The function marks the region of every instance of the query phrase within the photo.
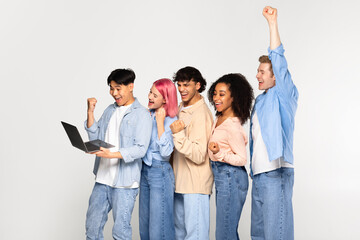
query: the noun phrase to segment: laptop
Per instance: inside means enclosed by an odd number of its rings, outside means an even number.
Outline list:
[[[62,124],[73,146],[86,152],[86,153],[90,153],[95,152],[100,150],[100,147],[106,148],[110,148],[115,147],[115,146],[98,139],[93,141],[83,142],[83,141],[76,126],[74,126],[68,123],[61,121]]]

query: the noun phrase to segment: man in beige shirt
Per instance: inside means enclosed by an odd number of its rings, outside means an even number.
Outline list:
[[[213,118],[209,109],[200,93],[205,90],[206,82],[197,68],[190,67],[186,67],[179,70],[175,75],[174,80],[177,84],[182,101],[179,107],[178,120],[174,122],[170,125],[173,135],[175,148],[174,152],[173,165],[175,180],[175,195],[174,199],[175,233],[176,239],[209,239],[209,222],[210,216],[209,203],[213,182],[213,177],[207,151],[207,145],[210,137]]]

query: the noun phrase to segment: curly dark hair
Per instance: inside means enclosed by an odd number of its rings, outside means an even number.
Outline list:
[[[203,77],[199,70],[193,67],[189,66],[188,66],[179,70],[174,74],[173,81],[174,83],[178,82],[187,81],[194,81],[195,83],[199,82],[200,84],[200,89],[197,91],[200,93],[204,91],[206,86],[206,81]]]
[[[232,106],[234,113],[240,120],[243,125],[250,117],[251,113],[252,103],[254,99],[254,95],[253,90],[251,86],[247,80],[242,74],[238,73],[232,73],[223,76],[213,83],[208,91],[208,98],[210,103],[215,107],[215,104],[213,100],[213,97],[216,85],[219,83],[225,83],[228,87],[230,92],[233,99]],[[216,116],[220,116],[222,112],[216,112]]]

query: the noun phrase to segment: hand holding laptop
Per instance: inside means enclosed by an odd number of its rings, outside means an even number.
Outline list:
[[[90,154],[94,154],[99,157],[106,158],[122,158],[122,156],[120,152],[112,152],[108,149],[103,147],[100,147],[100,150],[95,152],[91,152]]]
[[[86,153],[90,153],[101,154],[101,156],[109,155],[110,151],[106,148],[111,148],[115,146],[98,139],[84,143],[78,130],[78,129],[74,126],[65,122],[61,122],[73,146],[86,152]],[[106,150],[108,151],[104,151],[104,149]]]

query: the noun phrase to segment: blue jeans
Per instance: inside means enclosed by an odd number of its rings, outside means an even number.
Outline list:
[[[238,225],[245,200],[247,195],[249,182],[248,181],[248,177],[245,167],[233,166],[226,163],[211,161],[212,168],[214,176],[216,195],[216,239],[223,240],[231,240],[240,239],[237,231]]]
[[[251,236],[253,240],[294,240],[294,231],[293,216],[292,201],[294,178],[294,168],[280,168],[275,170],[258,174],[253,177],[252,192],[251,232]]]
[[[175,236],[177,240],[204,240],[209,239],[210,210],[209,208],[210,202],[210,195],[202,194],[183,194],[175,193],[174,206]]]
[[[139,222],[140,236],[142,240],[171,240],[175,239],[174,218],[173,213],[174,209],[173,205],[174,201],[174,190],[175,186],[174,181],[174,174],[171,165],[166,161],[153,160],[150,167],[143,163],[141,177],[139,203]]]
[[[89,202],[89,205],[86,217],[86,232],[87,240],[103,240],[103,229],[108,217],[108,213],[112,210],[114,222],[112,233],[114,239],[125,239],[132,240],[132,231],[130,222],[131,220],[131,216],[138,191],[138,188],[133,189],[127,188],[115,188],[99,183],[95,183]]]

